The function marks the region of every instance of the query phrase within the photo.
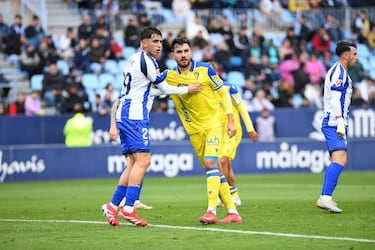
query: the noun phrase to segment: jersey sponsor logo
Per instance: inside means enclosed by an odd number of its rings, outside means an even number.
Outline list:
[[[351,117],[348,123],[348,138],[364,138],[375,137],[375,111],[371,109],[356,109],[351,112]],[[312,125],[315,130],[309,134],[309,138],[321,141],[325,140],[323,133],[321,131],[321,119],[323,115],[323,111],[316,111],[312,121]]]
[[[297,145],[290,145],[286,142],[282,142],[280,145],[280,151],[258,151],[256,154],[256,165],[257,169],[299,169],[297,168],[303,169],[308,168],[314,173],[319,173],[323,172],[324,168],[330,164],[330,158],[328,150],[303,150],[299,149]]]
[[[178,176],[179,172],[182,171],[186,172],[193,171],[194,161],[194,157],[192,153],[184,153],[180,154],[151,154],[151,164],[147,171],[156,173],[157,172],[163,172],[166,177],[174,177]],[[112,174],[117,173],[122,173],[125,168],[125,161],[123,156],[115,155],[110,155],[107,159],[107,169],[108,173]]]
[[[32,155],[30,160],[24,161],[14,161],[7,163],[8,162],[3,162],[3,153],[4,152],[0,151],[0,183],[4,182],[7,176],[9,176],[17,174],[24,174],[29,172],[36,173],[41,173],[45,171],[46,167],[43,159],[38,159],[37,155]]]

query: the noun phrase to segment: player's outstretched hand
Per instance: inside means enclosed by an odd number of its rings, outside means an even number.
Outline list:
[[[115,142],[117,141],[118,137],[118,130],[116,126],[111,126],[109,131],[110,139]]]
[[[256,131],[254,130],[255,131],[248,132],[248,134],[252,141],[255,142],[258,140],[258,135]]]
[[[202,91],[202,86],[198,84],[191,84],[193,85],[189,85],[188,88],[188,92],[189,94],[193,94],[198,93]]]

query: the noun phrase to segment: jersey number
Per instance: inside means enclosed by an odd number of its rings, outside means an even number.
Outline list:
[[[130,89],[131,82],[132,78],[130,72],[129,72],[125,74],[124,72],[124,79],[123,83],[124,87],[126,90],[125,95],[127,95],[129,93]]]
[[[148,140],[148,129],[146,128],[142,128],[142,136],[144,140]]]

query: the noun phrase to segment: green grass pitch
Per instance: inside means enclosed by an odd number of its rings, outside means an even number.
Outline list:
[[[204,214],[207,206],[205,176],[169,178],[156,178],[146,177],[141,198],[144,203],[154,206],[153,211],[138,210],[139,215],[148,221],[150,225],[144,228],[132,226],[124,222],[122,227],[112,227],[106,224],[100,210],[101,205],[109,201],[117,183],[117,179],[10,183],[0,184],[0,249],[190,249],[213,249],[217,250],[264,249],[375,249],[375,172],[343,172],[334,196],[340,207],[345,211],[341,214],[331,214],[314,206],[320,192],[324,174],[278,174],[256,175],[237,175],[237,183],[243,204],[239,209],[244,222],[240,224],[214,225],[201,225],[197,219]],[[224,208],[219,207],[217,211],[219,219],[223,218],[226,212]]]

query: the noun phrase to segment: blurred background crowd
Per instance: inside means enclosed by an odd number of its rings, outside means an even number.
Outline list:
[[[334,49],[337,41],[343,39],[356,40],[360,60],[356,67],[349,72],[355,87],[352,104],[362,106],[375,105],[375,3],[371,1],[325,0],[223,0],[219,1],[191,0],[148,1],[136,0],[51,0],[45,2],[47,11],[55,8],[66,9],[67,16],[60,17],[59,30],[52,27],[53,16],[33,11],[34,1],[11,1],[16,7],[8,21],[4,12],[0,16],[0,49],[1,53],[0,88],[0,115],[51,115],[74,112],[77,105],[83,112],[107,115],[114,100],[119,96],[122,84],[122,70],[125,60],[140,48],[139,32],[143,27],[153,25],[163,31],[163,51],[158,60],[161,70],[174,67],[175,63],[170,54],[170,42],[177,36],[186,37],[192,41],[194,60],[216,63],[218,72],[223,79],[237,85],[249,112],[285,108],[322,108],[322,88],[327,70],[337,59]],[[174,112],[172,103],[166,98],[157,98],[152,111],[159,112]]]

